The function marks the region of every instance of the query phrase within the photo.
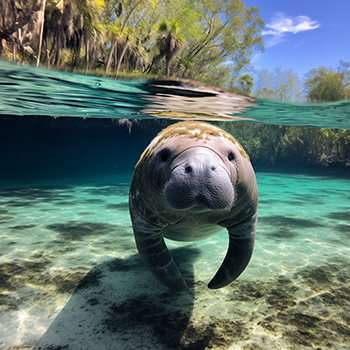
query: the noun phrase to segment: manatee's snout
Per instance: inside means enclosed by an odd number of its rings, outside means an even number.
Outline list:
[[[189,149],[182,153],[174,160],[172,170],[167,184],[165,190],[165,199],[168,206],[175,210],[190,210],[195,211],[218,210],[230,210],[233,204],[234,198],[234,189],[224,163],[218,155],[209,149],[202,147],[195,147]]]

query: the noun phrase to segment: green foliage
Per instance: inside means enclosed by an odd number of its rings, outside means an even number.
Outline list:
[[[168,24],[164,18],[163,18],[159,24],[158,27],[158,31],[161,32],[167,32],[168,30]]]
[[[281,163],[293,165],[297,163],[302,164],[310,164],[326,166],[332,165],[340,165],[346,167],[350,167],[350,130],[317,128],[311,128],[295,126],[263,125],[243,122],[226,122],[219,125],[232,134],[242,145],[249,155],[253,163],[268,165]]]
[[[280,68],[276,68],[272,71],[265,69],[258,71],[252,70],[256,76],[254,90],[254,96],[266,99],[271,99],[288,102],[299,101],[318,102],[331,102],[350,98],[350,62],[345,62],[341,60],[336,68],[332,68],[320,67],[309,71],[304,77],[304,81],[299,78],[292,70],[283,70]]]
[[[212,77],[222,77],[216,80],[217,85],[228,84],[229,79],[221,73],[229,71],[221,66],[229,61],[236,73],[250,61],[250,57],[254,49],[260,51],[264,49],[261,31],[264,25],[259,15],[259,9],[254,7],[247,9],[241,0],[228,1],[224,0],[105,0],[47,0],[45,15],[45,27],[41,59],[47,66],[66,67],[81,67],[81,52],[86,52],[83,60],[85,69],[93,69],[104,66],[105,70],[134,70],[150,72],[157,72],[166,65],[166,75],[171,70],[172,74],[181,77],[198,79],[212,84]],[[26,18],[37,2],[29,0],[18,0],[15,7],[20,15]],[[34,39],[23,43],[29,48],[37,43]],[[27,36],[35,39],[38,34],[34,29]],[[13,40],[12,33],[5,32],[6,40]],[[71,54],[64,53],[64,58],[62,52],[68,49]],[[3,56],[7,56],[7,52],[2,52]],[[9,57],[18,57],[10,53]],[[19,17],[14,16],[14,22]],[[23,27],[28,24],[23,21]],[[22,48],[16,48],[19,53]],[[32,51],[36,52],[34,46]],[[9,20],[8,25],[12,25]]]
[[[340,61],[338,68],[327,68],[323,66],[309,71],[306,75],[305,86],[307,97],[311,102],[330,102],[348,99],[350,98],[350,75],[349,62]]]
[[[258,71],[257,74],[256,83],[254,91],[254,95],[257,97],[261,97],[267,99],[274,99],[280,101],[288,102],[293,101],[299,101],[303,98],[302,93],[302,88],[303,84],[301,79],[291,70],[283,70],[279,67],[274,69],[274,71],[270,71],[266,69]]]
[[[215,72],[221,69],[220,65],[228,61],[235,66],[238,71],[247,64],[249,63],[249,58],[254,49],[259,51],[264,49],[261,33],[264,23],[260,17],[258,8],[251,7],[248,10],[241,1],[232,1],[219,0],[215,1],[206,1],[196,3],[195,11],[200,15],[198,22],[193,23],[197,30],[191,30],[192,35],[186,36],[186,48],[183,53],[183,57],[193,62],[194,66],[192,73],[192,78],[211,83],[209,79]]]
[[[250,95],[252,94],[252,90],[254,86],[254,79],[250,74],[246,73],[247,74],[239,75],[235,82],[233,87],[231,89],[232,91],[240,93],[246,95]]]

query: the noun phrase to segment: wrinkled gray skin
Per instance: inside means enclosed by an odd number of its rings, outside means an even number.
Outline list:
[[[187,285],[165,244],[163,237],[179,241],[194,241],[206,238],[227,227],[229,235],[229,247],[224,261],[208,287],[212,289],[222,288],[232,282],[243,272],[251,257],[254,245],[258,206],[258,194],[254,171],[248,158],[238,143],[234,143],[226,138],[211,135],[205,139],[185,136],[181,135],[166,139],[165,142],[159,142],[149,154],[143,155],[136,168],[131,185],[129,199],[130,213],[137,247],[145,264],[162,283],[174,291],[184,291]]]

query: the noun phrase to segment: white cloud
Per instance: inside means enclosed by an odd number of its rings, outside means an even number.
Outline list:
[[[262,35],[272,35],[272,38],[266,43],[266,47],[270,47],[279,43],[285,40],[285,34],[290,33],[296,34],[300,32],[317,29],[321,25],[316,21],[307,16],[300,16],[293,18],[286,16],[285,14],[280,12],[281,13],[276,13],[271,22],[265,26],[269,29],[262,32]]]
[[[261,52],[257,52],[253,57],[251,61],[251,63],[255,63],[259,61],[261,56],[262,56],[262,53]]]

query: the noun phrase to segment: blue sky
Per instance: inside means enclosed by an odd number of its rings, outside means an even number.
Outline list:
[[[350,61],[350,0],[243,0],[246,7],[254,6],[260,8],[260,14],[266,25],[263,33],[266,50],[263,54],[253,54],[252,66],[257,69],[267,69],[272,70],[276,67],[280,67],[284,70],[290,69],[298,74],[300,78],[311,69],[321,66],[336,66],[340,59],[344,61]]]

